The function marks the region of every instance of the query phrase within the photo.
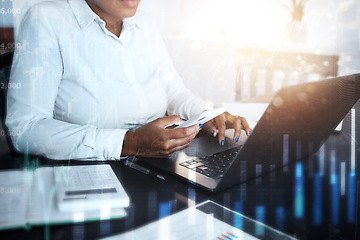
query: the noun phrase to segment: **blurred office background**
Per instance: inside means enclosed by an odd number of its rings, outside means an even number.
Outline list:
[[[230,102],[247,100],[257,96],[271,93],[284,86],[309,81],[314,81],[328,77],[360,72],[360,0],[296,0],[295,5],[292,0],[159,0],[142,0],[141,8],[150,14],[165,40],[169,51],[180,74],[189,88],[212,105],[217,106]],[[30,6],[43,0],[1,0],[0,26],[4,36],[9,34],[8,27],[13,29],[15,41],[21,19]]]
[[[176,66],[188,86],[194,91],[209,102],[215,105],[240,100],[246,100],[255,96],[271,93],[284,86],[307,81],[315,81],[322,78],[360,72],[360,2],[355,0],[296,0],[296,7],[291,0],[246,0],[174,0],[170,1],[162,0],[143,0],[142,7],[152,13],[165,39]]]

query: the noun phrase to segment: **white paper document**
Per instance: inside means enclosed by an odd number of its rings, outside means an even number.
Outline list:
[[[255,229],[261,230],[259,237],[261,238],[272,237],[268,239],[294,239],[263,224],[248,218],[223,207],[211,201],[207,201],[200,204],[146,225],[137,229],[117,235],[105,238],[107,240],[111,240],[152,239],[168,240],[169,239],[181,240],[196,239],[212,239],[223,240],[242,239],[249,240],[260,239],[255,236],[250,234],[235,227],[220,219],[218,213],[222,214],[233,220],[236,214],[236,218],[242,218],[244,225],[249,226],[250,233]]]
[[[82,210],[82,211],[93,210],[104,208],[121,208],[128,207],[130,203],[129,197],[120,183],[114,172],[110,166],[106,164],[107,165],[95,165],[73,166],[54,167],[55,182],[57,189],[57,202],[59,211],[64,212],[72,212]]]
[[[215,218],[210,214],[206,214],[196,209],[188,209],[190,210],[183,211],[147,225],[138,229],[116,236],[111,237],[106,239],[119,239],[117,240],[126,239],[165,239],[230,239],[239,239],[252,240],[256,238]]]
[[[124,208],[129,205],[129,198],[109,165],[91,165],[87,166],[68,166],[64,167],[69,171],[73,171],[80,168],[82,172],[86,170],[95,174],[105,173],[114,174],[108,177],[103,176],[103,181],[90,185],[86,185],[88,189],[92,187],[108,189],[110,186],[116,189],[117,193],[114,197],[121,205],[112,206],[113,197],[109,200],[108,193],[100,192],[96,201],[97,205],[90,201],[92,208],[89,208],[84,201],[84,207],[80,204],[81,202],[71,199],[66,201],[75,203],[77,208],[72,208],[70,203],[68,207],[72,211],[60,211],[60,207],[57,200],[57,195],[63,196],[64,190],[73,190],[78,188],[72,188],[72,182],[75,179],[67,178],[70,182],[67,187],[62,181],[66,175],[64,169],[57,167],[41,167],[34,170],[20,170],[0,171],[0,229],[18,228],[46,224],[57,224],[88,221],[117,218],[121,218],[126,216],[126,212]],[[63,179],[56,178],[54,172],[59,173],[61,169]],[[112,178],[113,182],[104,185],[104,181]],[[92,200],[93,199],[85,195],[86,199]],[[80,176],[80,180],[84,180],[84,176]],[[78,185],[79,189],[83,190],[81,185]],[[96,176],[91,178],[96,180]]]

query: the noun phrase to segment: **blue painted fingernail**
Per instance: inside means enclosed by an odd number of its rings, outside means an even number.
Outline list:
[[[200,130],[203,126],[203,124],[199,124],[199,125]]]
[[[249,134],[253,133],[251,132],[253,131],[249,131]]]
[[[224,140],[221,140],[221,146],[225,145],[224,144]]]
[[[213,129],[211,133],[214,134],[215,131]]]
[[[187,121],[187,120],[182,118],[183,121]]]
[[[239,138],[238,136],[237,138],[236,136],[235,141],[238,142]]]

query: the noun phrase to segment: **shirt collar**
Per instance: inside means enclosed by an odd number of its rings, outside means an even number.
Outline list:
[[[98,17],[92,10],[88,5],[85,0],[68,0],[69,3],[73,11],[75,17],[77,21],[81,28],[81,29],[85,29],[92,22]],[[138,11],[133,17],[125,18],[123,19],[123,23],[126,24],[133,25],[131,26],[136,26],[141,29],[143,28],[143,25],[138,13]]]
[[[133,17],[125,18],[123,20],[123,24],[126,24],[138,27],[139,29],[143,29],[143,24],[141,16],[141,13],[138,9],[136,13]]]
[[[88,5],[85,0],[68,0],[69,3],[73,11],[75,17],[77,21],[81,28],[81,29],[85,29],[95,18],[96,16],[95,14]]]

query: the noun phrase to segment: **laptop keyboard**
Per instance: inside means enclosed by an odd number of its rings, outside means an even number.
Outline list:
[[[200,158],[192,159],[179,163],[179,165],[183,166],[189,169],[214,179],[223,177],[223,175],[226,171],[234,159],[240,148],[236,147],[222,152]]]

